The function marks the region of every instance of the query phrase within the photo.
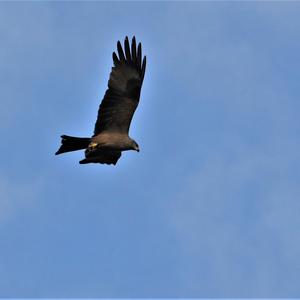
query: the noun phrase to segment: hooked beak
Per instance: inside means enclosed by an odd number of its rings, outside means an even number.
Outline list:
[[[139,147],[136,147],[135,151],[136,150],[138,153],[140,151]]]

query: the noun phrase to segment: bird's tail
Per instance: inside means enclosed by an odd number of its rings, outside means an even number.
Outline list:
[[[57,152],[56,151],[55,155],[61,154],[67,152],[75,151],[87,148],[91,140],[90,138],[83,138],[75,137],[64,135],[62,135],[61,145]]]

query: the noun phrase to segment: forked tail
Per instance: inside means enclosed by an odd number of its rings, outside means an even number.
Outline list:
[[[91,139],[89,138],[83,138],[75,137],[64,135],[62,135],[61,145],[59,149],[55,154],[56,155],[61,154],[67,152],[75,151],[87,148],[89,144]]]

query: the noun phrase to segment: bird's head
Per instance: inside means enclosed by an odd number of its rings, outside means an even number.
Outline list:
[[[134,150],[138,152],[140,151],[139,146],[136,142],[137,141],[132,140],[132,150]]]

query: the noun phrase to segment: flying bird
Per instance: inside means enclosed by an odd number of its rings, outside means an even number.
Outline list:
[[[114,65],[111,71],[108,83],[108,87],[99,108],[93,136],[89,138],[76,137],[65,135],[61,135],[61,145],[56,155],[68,152],[85,149],[85,158],[79,162],[80,164],[95,163],[115,165],[121,156],[122,151],[131,150],[139,151],[139,147],[135,140],[129,137],[129,129],[132,118],[139,102],[141,90],[146,68],[146,56],[142,57],[142,48],[140,42],[136,48],[136,40],[134,36],[130,45],[127,35],[124,42],[124,51],[119,40],[117,43],[117,48],[118,56],[114,51],[112,55]]]

